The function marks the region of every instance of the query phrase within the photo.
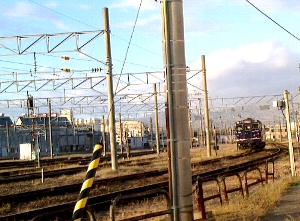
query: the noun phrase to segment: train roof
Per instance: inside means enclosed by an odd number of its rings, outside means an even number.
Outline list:
[[[262,122],[258,120],[251,118],[246,118],[246,119],[239,121],[235,122],[235,124],[240,124],[253,123],[257,123],[262,124]]]

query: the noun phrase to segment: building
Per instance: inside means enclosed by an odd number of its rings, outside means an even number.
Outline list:
[[[143,122],[137,121],[121,121],[121,124],[120,122],[116,122],[116,140],[119,147],[122,143],[124,147],[125,145],[126,147],[127,141],[131,146],[133,148],[148,148],[149,146],[150,133],[148,125],[144,124]]]
[[[287,130],[285,125],[282,125],[276,124],[274,125],[266,125],[265,130],[266,141],[267,140],[279,141],[283,140],[286,141],[288,136],[287,135]],[[292,130],[292,134],[294,134],[295,129],[293,126]]]
[[[101,135],[101,131],[96,131],[90,127],[80,127],[72,124],[66,116],[58,116],[58,114],[52,114],[50,119],[47,114],[40,114],[30,117],[25,115],[20,117],[13,123],[9,117],[0,116],[0,157],[18,157],[20,150],[20,144],[31,143],[33,151],[40,152],[41,155],[48,155],[51,153],[50,146],[50,130],[51,132],[53,151],[54,154],[86,151],[91,151],[96,142],[99,142]]]

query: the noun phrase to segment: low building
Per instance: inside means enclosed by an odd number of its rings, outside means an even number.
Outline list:
[[[140,121],[124,121],[120,122],[116,122],[116,140],[119,147],[122,143],[124,147],[128,142],[131,146],[131,148],[147,148],[150,146],[149,143],[149,139],[150,133],[149,129],[147,125]]]
[[[37,151],[39,149],[41,155],[48,155],[51,153],[50,144],[50,133],[52,136],[52,145],[54,154],[70,152],[87,151],[92,151],[95,144],[100,141],[101,135],[100,131],[96,131],[91,128],[82,128],[72,124],[66,116],[59,116],[56,114],[52,114],[50,119],[47,114],[40,114],[30,117],[25,115],[20,117],[13,123],[9,117],[0,116],[0,157],[18,157],[20,153],[20,144],[31,143],[33,151]],[[51,130],[50,127],[49,122],[51,122]]]

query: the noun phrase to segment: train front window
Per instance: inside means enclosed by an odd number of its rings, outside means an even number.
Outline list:
[[[243,125],[236,125],[236,131],[240,132],[241,131],[243,130]]]
[[[259,129],[259,125],[258,124],[254,124],[252,125],[253,129]]]

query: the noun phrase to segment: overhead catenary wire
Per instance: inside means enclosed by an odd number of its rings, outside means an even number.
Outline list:
[[[60,15],[77,22],[82,24],[93,28],[98,29],[98,28],[94,26],[87,23],[81,21],[65,14],[52,9],[42,4],[38,3],[37,2],[32,0],[27,0],[29,1],[44,8],[53,12]],[[148,49],[142,47],[138,45],[132,43],[131,40],[132,39],[134,30],[137,23],[138,18],[140,10],[142,4],[142,0],[141,0],[137,15],[133,30],[131,35],[126,54],[125,60],[126,62],[126,59],[128,51],[130,45],[133,45],[139,48],[149,52],[156,55],[161,56],[163,55],[161,55]],[[126,42],[128,41],[116,35],[111,32],[111,36],[113,36],[122,40]],[[133,64],[132,62],[131,64]]]
[[[127,48],[125,55],[125,56],[122,67],[120,72],[122,75],[123,70],[125,66],[129,50],[133,36],[135,29],[138,19],[140,10],[142,5],[142,0],[140,2],[140,3],[136,17],[135,21],[131,34],[129,42]],[[117,82],[116,88],[115,91],[117,91],[118,86],[120,79],[120,77]]]
[[[246,1],[261,13],[269,19],[274,23],[280,27],[282,29],[292,36],[299,41],[300,41],[300,39],[293,34],[278,23],[270,17],[257,7],[249,1],[247,0]]]

